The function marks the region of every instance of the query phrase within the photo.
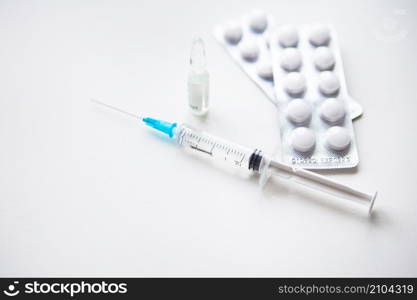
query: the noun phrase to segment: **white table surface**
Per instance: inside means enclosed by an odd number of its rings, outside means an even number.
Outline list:
[[[417,276],[417,236],[416,155],[417,1],[411,1],[215,1],[2,1],[0,8],[0,276]],[[281,23],[332,23],[338,32],[350,92],[363,106],[365,113],[354,125],[361,159],[360,166],[354,171],[326,171],[326,175],[364,190],[380,192],[372,219],[361,211],[353,211],[330,197],[280,182],[273,182],[261,193],[256,180],[238,177],[185,154],[133,120],[91,105],[88,98],[93,97],[135,112],[174,121],[182,121],[241,144],[273,152],[280,143],[275,109],[263,94],[238,68],[211,35],[212,26],[257,7],[267,10]],[[207,119],[191,116],[186,106],[186,80],[191,38],[200,34],[206,42],[211,82],[211,108]]]

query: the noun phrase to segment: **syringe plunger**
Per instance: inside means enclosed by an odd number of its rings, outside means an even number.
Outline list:
[[[272,175],[276,175],[293,181],[297,183],[302,184],[313,189],[328,193],[342,199],[350,200],[359,204],[364,205],[368,210],[369,215],[373,208],[374,203],[377,196],[377,191],[371,194],[359,191],[347,185],[342,184],[329,178],[305,169],[293,167],[275,160],[268,160],[264,165],[261,171],[261,185],[265,184],[266,180]]]

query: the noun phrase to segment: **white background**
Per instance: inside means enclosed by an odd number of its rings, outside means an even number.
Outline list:
[[[417,3],[412,1],[162,1],[8,1],[0,0],[0,276],[417,276],[417,238],[416,153]],[[182,121],[241,144],[271,152],[280,145],[276,112],[268,100],[232,61],[211,35],[212,26],[257,7],[262,8],[273,15],[279,23],[332,23],[338,32],[350,94],[363,105],[365,115],[354,123],[361,161],[357,170],[323,173],[333,178],[370,192],[379,190],[373,217],[369,219],[363,211],[354,211],[329,197],[279,182],[271,183],[262,194],[255,179],[237,177],[186,154],[135,121],[93,105],[88,98],[93,97],[134,112],[173,121]],[[200,119],[190,115],[186,105],[186,80],[191,38],[200,34],[206,42],[211,82],[211,109],[207,118]]]

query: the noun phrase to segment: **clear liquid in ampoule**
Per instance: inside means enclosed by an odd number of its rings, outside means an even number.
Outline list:
[[[201,116],[207,114],[209,107],[209,74],[206,68],[205,46],[203,41],[200,37],[193,40],[192,44],[190,60],[190,68],[188,76],[188,101],[189,107],[193,114]]]

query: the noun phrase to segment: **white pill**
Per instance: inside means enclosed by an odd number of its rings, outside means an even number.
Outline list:
[[[309,39],[312,44],[316,46],[321,46],[327,44],[330,40],[331,36],[330,35],[330,30],[327,26],[323,25],[317,25],[312,28],[312,29],[310,33]]]
[[[251,13],[250,18],[249,24],[251,29],[255,32],[260,33],[264,32],[268,24],[267,17],[264,11],[260,10],[256,10]]]
[[[299,127],[294,130],[293,130],[291,138],[292,147],[297,151],[302,152],[307,152],[312,150],[315,144],[315,136],[312,130],[308,128],[304,127]]]
[[[272,66],[270,62],[265,61],[263,62],[258,64],[257,69],[257,74],[262,78],[267,80],[271,80],[273,77],[273,73]]]
[[[290,47],[292,48],[287,48],[283,50],[281,57],[281,67],[288,71],[293,71],[297,69],[301,66],[301,60],[302,62],[300,51],[296,48],[294,48]]]
[[[323,47],[323,46],[317,48],[314,53],[314,62],[317,68],[322,71],[331,69],[334,65],[335,63],[335,59],[333,54],[331,51],[328,47]]]
[[[320,115],[322,119],[331,124],[336,123],[340,121],[344,118],[345,114],[345,108],[342,102],[343,101],[338,100],[334,98],[331,98],[327,99],[321,104],[320,109]]]
[[[232,21],[225,25],[224,32],[224,37],[226,41],[232,44],[236,44],[239,43],[242,38],[243,33],[241,25],[238,22]]]
[[[349,133],[345,128],[338,126],[334,126],[330,128],[329,128],[326,133],[326,142],[329,147],[334,150],[339,151],[344,150],[350,145],[351,139]]]
[[[254,61],[258,58],[259,52],[259,48],[257,44],[255,42],[251,41],[246,41],[248,42],[242,42],[239,47],[242,58],[248,61]]]
[[[286,90],[289,94],[299,94],[305,91],[306,85],[306,80],[303,74],[302,74],[298,72],[291,72],[286,75],[286,76],[284,80],[284,86]]]
[[[329,71],[325,71],[320,73],[319,78],[319,88],[321,92],[327,95],[333,94],[337,92],[339,90],[340,86],[340,82],[336,75],[333,72]]]
[[[280,28],[278,32],[278,40],[280,44],[284,47],[293,47],[297,45],[298,43],[299,38],[297,28],[291,25],[285,25]]]
[[[287,116],[289,120],[297,124],[301,124],[304,123],[310,119],[311,115],[311,108],[304,100],[300,99],[295,99],[290,102],[289,103],[287,107]]]

